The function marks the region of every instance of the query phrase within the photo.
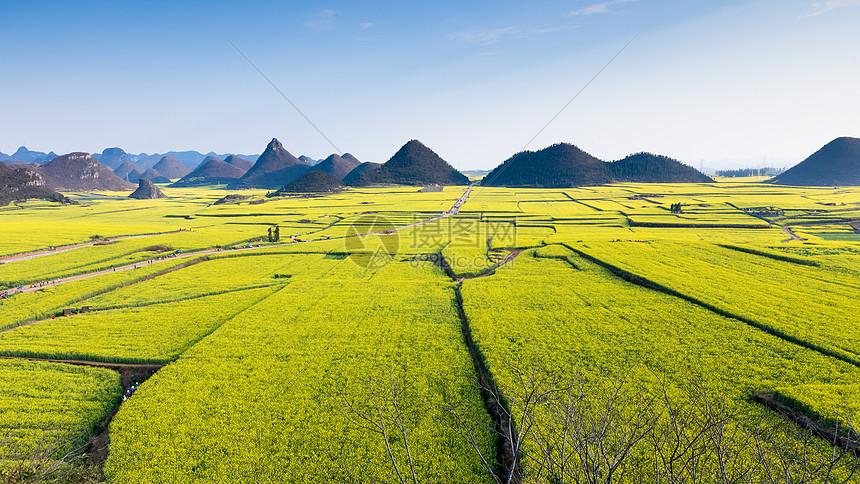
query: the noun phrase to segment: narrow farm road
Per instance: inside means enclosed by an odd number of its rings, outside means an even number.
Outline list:
[[[433,217],[410,224],[379,232],[374,232],[365,235],[380,235],[398,231],[401,230],[416,227],[431,222],[437,221],[458,213],[459,209],[467,200],[472,191],[473,185],[469,185],[462,195],[449,210],[444,212],[438,216]]]
[[[18,289],[9,289],[8,294],[26,293],[35,292],[48,287],[116,272],[134,270],[148,265],[155,264],[174,259],[195,257],[223,252],[225,249],[213,248],[199,251],[175,254],[169,256],[162,259],[154,259],[99,271],[56,279],[42,285],[34,284]],[[394,228],[389,231],[371,233],[366,235],[379,235],[417,226],[442,219],[456,214],[468,198],[474,185],[470,185],[449,210],[438,216],[406,225]],[[94,242],[66,247],[52,251],[36,251],[40,254],[25,257],[21,254],[14,256],[19,260],[27,259],[48,253],[55,253],[76,248],[94,245]],[[231,249],[229,251],[247,251],[271,248],[279,245],[259,245],[254,247],[243,247]],[[305,243],[332,240],[328,238],[322,238],[303,241]],[[115,238],[110,240],[146,237],[147,236],[129,236],[127,237]],[[162,234],[154,234],[149,236],[161,235],[182,232],[176,231]],[[1,259],[0,262],[12,262]]]
[[[807,240],[798,236],[787,226],[783,226],[782,228],[783,232],[787,234],[787,235],[791,238],[782,242],[788,242],[792,240],[796,240],[800,241]]]
[[[190,230],[173,231],[151,234],[124,236],[109,238],[83,243],[74,244],[63,246],[59,246],[52,249],[44,249],[12,255],[0,257],[0,263],[9,263],[23,260],[27,260],[46,255],[65,252],[85,247],[89,247],[104,242],[112,242],[121,240],[152,237],[190,231]]]

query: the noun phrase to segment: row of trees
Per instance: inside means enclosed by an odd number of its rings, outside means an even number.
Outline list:
[[[741,177],[764,176],[775,176],[784,172],[785,168],[764,167],[760,168],[750,168],[740,169],[718,170],[714,173],[718,176],[727,177]]]
[[[664,382],[656,392],[624,377],[590,381],[581,374],[563,375],[537,369],[513,368],[517,388],[491,389],[504,402],[512,427],[507,433],[487,425],[485,416],[472,415],[462,408],[447,406],[434,409],[439,422],[450,427],[471,445],[491,481],[500,484],[527,482],[559,484],[662,483],[751,483],[784,484],[860,482],[860,442],[849,417],[847,426],[833,434],[858,444],[847,448],[828,441],[773,412],[750,412],[724,394],[711,392],[702,382],[691,381],[684,395],[673,394]],[[332,395],[349,420],[384,441],[391,467],[401,484],[419,482],[413,459],[410,425],[421,409],[404,403],[409,401],[401,377],[393,373],[366,381],[367,396]],[[517,464],[503,469],[479,443],[477,436],[489,428],[499,438],[507,438]],[[345,482],[385,482],[378,476],[363,476],[360,469],[344,469]]]
[[[553,373],[541,368],[511,367],[517,387],[485,388],[503,403],[510,428],[504,429],[488,423],[486,414],[476,415],[472,410],[449,403],[431,409],[440,425],[445,425],[466,441],[482,464],[488,480],[495,483],[599,484],[628,483],[802,484],[811,483],[843,484],[860,482],[860,439],[849,415],[840,419],[846,426],[835,429],[828,440],[773,412],[752,411],[721,393],[711,391],[702,382],[690,381],[684,394],[673,393],[666,384],[646,387],[627,377],[588,378],[580,373]],[[348,421],[379,441],[396,482],[418,484],[420,464],[412,450],[416,437],[411,428],[428,410],[422,402],[414,402],[403,375],[391,371],[368,377],[364,382],[365,394],[345,393],[335,383],[329,396]],[[0,469],[0,481],[7,483],[47,482],[73,484],[100,482],[100,469],[86,456],[86,446],[60,433],[47,434],[44,443],[28,454],[14,456],[11,430],[0,436],[4,468]],[[352,468],[344,460],[341,482],[391,482],[386,476],[366,475],[366,469]],[[480,436],[488,431],[503,440],[495,449],[509,449],[513,465],[498,465],[507,459],[482,445]],[[458,398],[442,398],[446,402],[457,402]]]
[[[276,242],[280,241],[279,226],[274,226],[276,227],[269,227],[268,232],[268,242],[273,243],[271,242]]]

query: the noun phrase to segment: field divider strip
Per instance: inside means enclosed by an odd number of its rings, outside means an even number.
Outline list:
[[[169,273],[173,272],[210,260],[209,257],[204,255],[204,256],[188,261],[166,269],[154,274],[131,281],[109,288],[100,291],[90,295],[81,297],[67,304],[75,304],[90,299],[139,283],[144,282]]]
[[[163,366],[179,358],[183,353],[203,339],[216,331],[225,324],[249,308],[261,302],[279,290],[283,289],[287,284],[271,284],[265,286],[246,288],[226,292],[236,292],[278,286],[278,290],[273,290],[260,298],[240,308],[235,312],[228,315],[208,331],[191,340],[182,347],[178,348],[175,358],[129,358],[110,356],[86,355],[69,355],[68,359],[60,355],[52,355],[48,352],[42,352],[30,350],[0,350],[0,358],[10,358],[65,362],[72,361],[78,361],[82,364],[91,363],[130,365],[159,365]],[[27,326],[41,322],[34,321],[23,326]],[[146,307],[154,306],[166,303],[156,303]],[[10,331],[18,327],[5,330]],[[41,320],[42,321],[49,321],[49,319]]]
[[[186,301],[207,297],[239,292],[276,286],[286,286],[290,282],[272,283],[237,288],[233,288],[205,293],[196,293],[191,295],[173,299],[161,300],[145,304],[136,304],[138,303],[99,307],[94,307],[92,311],[105,311],[121,309],[136,308],[147,308],[160,305]]]
[[[217,331],[226,324],[251,308],[257,305],[288,286],[289,285],[275,285],[279,287],[277,289],[267,293],[255,301],[252,302],[239,309],[231,315],[222,319],[220,323],[215,326],[209,331],[195,339],[187,343],[178,353],[176,359],[180,358],[188,350],[204,339]]]
[[[104,239],[64,245],[65,246],[56,246],[53,250],[49,249],[43,249],[0,256],[0,263],[5,263],[28,259],[46,255],[70,251],[76,249],[95,245],[101,241],[113,241],[130,239],[135,238],[139,238],[154,237],[162,235],[166,235],[184,232],[190,232],[190,230],[179,230],[176,231],[131,235],[123,235],[111,237],[105,237]]]
[[[105,289],[101,289],[96,292],[89,295],[78,297],[53,308],[45,312],[36,314],[32,317],[25,318],[14,322],[4,326],[0,327],[0,333],[13,330],[18,327],[33,324],[40,321],[48,319],[49,316],[57,316],[58,310],[65,306],[78,303],[101,294],[108,292],[139,282],[144,279],[153,277],[155,276],[145,276],[141,278],[133,281],[128,281]]]
[[[478,386],[485,409],[493,421],[496,445],[496,465],[501,474],[507,478],[510,483],[520,484],[523,472],[518,449],[517,435],[514,431],[515,425],[510,405],[498,389],[498,385],[487,365],[485,357],[475,342],[468,317],[465,312],[463,299],[461,290],[464,279],[458,279],[440,250],[436,255],[435,264],[441,268],[456,284],[454,288],[456,308],[461,325],[461,333],[478,379]]]
[[[461,291],[462,282],[458,282],[454,289],[457,310],[461,325],[461,330],[465,345],[472,361],[475,372],[478,378],[478,384],[485,409],[494,422],[497,460],[497,464],[502,475],[514,477],[508,482],[519,482],[522,471],[519,455],[515,452],[516,442],[516,435],[513,430],[515,426],[510,406],[498,390],[498,386],[486,363],[485,358],[475,343],[468,318],[465,313]]]
[[[723,317],[738,320],[766,333],[791,343],[836,359],[860,368],[860,361],[832,350],[784,333],[763,323],[732,313],[691,296],[650,280],[604,261],[573,247],[566,243],[560,243],[565,247],[591,262],[607,270],[614,275],[630,283],[671,296],[679,298],[703,308]]]
[[[160,368],[171,362],[171,360],[159,359],[153,358],[149,359],[143,358],[117,358],[83,355],[73,358],[53,358],[33,352],[27,351],[10,351],[0,356],[0,359],[26,360],[55,363],[61,363],[82,366],[102,367],[112,369],[111,367],[155,367]]]
[[[715,244],[718,246],[723,248],[740,252],[764,257],[779,261],[784,262],[807,266],[819,267],[821,265],[816,261],[785,255],[769,253],[765,251],[757,250],[752,248],[729,244]]]
[[[750,397],[753,402],[760,404],[784,417],[804,429],[833,445],[852,453],[860,458],[860,436],[855,432],[851,432],[849,426],[835,421],[829,421],[814,413],[810,415],[810,411],[792,399],[773,391],[759,390]]]
[[[93,308],[92,311],[106,311],[119,309],[138,308],[146,308],[160,305],[186,301],[225,294],[269,287],[280,286],[286,286],[290,282],[278,283],[272,283],[224,290],[200,294],[196,294],[175,299],[163,300],[142,305],[136,303],[124,305],[97,307]],[[0,329],[0,333],[12,331],[20,327],[28,326],[53,319],[45,317],[42,315],[43,319],[25,321],[15,325]],[[73,317],[88,313],[82,313],[69,316],[62,316],[65,318]],[[55,311],[54,317],[60,317]],[[80,302],[88,298],[84,298],[77,301]]]

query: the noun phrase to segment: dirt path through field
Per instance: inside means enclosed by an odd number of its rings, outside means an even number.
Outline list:
[[[116,371],[120,374],[123,391],[126,392],[132,384],[139,384],[147,379],[165,365],[108,363],[80,360],[71,360],[0,356],[0,359],[19,359],[105,368]],[[218,248],[179,254],[172,254],[168,257],[132,264],[95,272],[62,278],[41,286],[37,285],[18,290],[9,290],[10,295],[19,292],[33,292],[55,285],[121,271],[135,270],[146,265],[155,264],[177,258],[197,257],[224,251]],[[97,428],[89,442],[87,452],[94,462],[101,464],[105,461],[108,451],[110,423],[120,408],[121,403],[107,415]],[[465,203],[472,190],[471,184],[450,209],[441,215],[393,229],[400,230],[435,221],[456,214],[461,206]],[[3,258],[0,261],[24,260],[48,254],[94,245],[95,241],[51,250],[45,250]],[[494,417],[499,425],[510,428],[510,425],[502,425],[503,408],[496,401]],[[511,461],[510,452],[507,459],[501,458],[502,465],[509,469],[518,468],[518,461]],[[260,245],[256,247],[246,247],[233,249],[229,251],[249,251],[277,247],[270,245]],[[518,255],[520,251],[512,251],[499,265],[507,263]],[[146,236],[130,236],[111,239],[118,240]],[[330,240],[328,237],[305,242]],[[20,326],[32,325],[39,321],[34,321]],[[19,328],[18,326],[0,332],[9,331]],[[486,379],[482,383],[487,384]]]
[[[160,259],[155,259],[126,265],[89,273],[61,278],[46,282],[42,285],[37,284],[33,284],[26,286],[22,289],[13,289],[9,290],[9,294],[28,293],[38,291],[45,288],[55,286],[61,284],[112,273],[138,269],[149,265],[156,264],[179,258],[186,258],[218,253],[221,249],[208,249],[201,251],[173,255]]]
[[[790,223],[789,225],[785,225],[781,227],[784,232],[792,238],[782,241],[785,242],[789,242],[793,240],[803,241],[807,240],[796,235],[791,229],[791,227],[810,227],[828,225],[848,225],[860,234],[860,219],[843,219],[845,220],[831,221],[802,222]],[[851,209],[851,211],[855,211],[857,209]]]
[[[0,356],[0,359],[11,359],[57,363],[103,368],[119,372],[123,394],[126,394],[132,385],[138,385],[144,382],[164,366],[151,364],[128,364],[108,363],[78,360],[67,360]],[[95,463],[102,464],[108,455],[109,434],[109,427],[112,420],[121,407],[123,402],[119,402],[105,417],[96,428],[87,445],[87,453]]]
[[[165,232],[161,233],[125,236],[96,240],[88,242],[55,247],[52,249],[44,249],[12,255],[0,257],[0,263],[9,263],[23,260],[27,260],[46,255],[65,252],[80,248],[93,246],[100,243],[113,242],[121,240],[152,237],[190,231],[191,230],[179,230],[177,231]]]
[[[226,250],[215,248],[198,251],[171,255],[163,259],[155,259],[94,272],[61,278],[40,285],[36,284],[31,284],[21,289],[12,289],[8,291],[9,295],[21,293],[28,293],[65,283],[120,271],[135,270],[144,266],[158,263],[177,258],[185,258],[213,254]],[[379,235],[417,226],[434,221],[456,214],[461,206],[465,203],[472,190],[471,184],[458,199],[449,211],[445,212],[441,215],[386,231],[365,235]],[[229,249],[230,252],[256,250],[277,247],[281,245],[259,245],[255,247],[245,247]],[[330,240],[329,237],[304,241],[303,243],[316,242]],[[120,240],[130,238],[139,238],[147,236],[129,236],[110,240]],[[52,251],[38,251],[43,255],[60,251],[60,249]],[[95,242],[83,244],[78,244],[75,248],[93,245]],[[162,235],[181,232],[180,231],[152,235],[148,236]],[[73,250],[68,245],[64,250]],[[19,257],[20,255],[11,257]]]
[[[789,223],[787,226],[796,227],[810,226],[829,225],[844,225],[842,224],[852,225],[858,223],[860,223],[860,219],[854,218],[847,218],[843,219],[822,221],[812,221],[808,222],[802,221]]]
[[[26,357],[6,356],[0,356],[0,359],[21,359],[35,361],[70,364],[74,365],[85,366],[99,367],[119,370],[129,368],[145,368],[149,369],[156,368],[160,368],[164,366],[163,364],[136,364],[114,363],[103,362],[83,360],[47,359],[47,358]]]
[[[444,212],[440,215],[423,220],[410,224],[379,232],[374,232],[365,235],[386,235],[398,231],[419,226],[431,222],[437,221],[458,213],[459,209],[467,200],[472,191],[473,185],[470,185],[465,191],[463,195],[456,201],[452,208]]]
[[[783,226],[782,228],[783,232],[787,234],[787,235],[791,238],[783,241],[784,242],[790,242],[791,240],[795,240],[802,241],[807,240],[798,236],[787,226]]]
[[[486,277],[493,275],[498,268],[513,261],[516,257],[526,249],[510,249],[509,253],[504,259],[491,269],[477,275],[464,277],[455,278],[453,282],[461,282],[465,280],[469,280]]]

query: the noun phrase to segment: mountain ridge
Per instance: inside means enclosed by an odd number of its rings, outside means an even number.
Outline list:
[[[540,150],[520,152],[509,158],[488,173],[481,182],[481,186],[513,186],[543,188],[567,188],[581,186],[593,186],[611,183],[702,183],[713,182],[713,180],[692,167],[670,157],[643,152],[637,153],[613,162],[605,162],[569,143],[556,143]]]
[[[356,158],[348,153],[343,156],[333,154],[323,160],[314,166],[314,168],[327,173],[337,179],[342,181],[344,177],[361,164]]]
[[[860,138],[846,137],[840,137],[831,141],[798,164],[769,180],[768,183],[799,186],[860,186]]]
[[[432,150],[419,141],[413,139],[404,144],[392,157],[378,168],[360,173],[350,179],[350,186],[363,186],[377,184],[389,184],[412,185],[417,186],[434,184],[441,185],[468,185],[469,181],[467,177],[459,172]]]
[[[0,207],[7,206],[11,201],[33,199],[43,199],[63,203],[75,203],[67,197],[48,187],[41,175],[34,171],[24,168],[12,168],[0,161]]]
[[[322,170],[315,169],[298,178],[288,183],[283,187],[275,192],[272,196],[276,196],[288,193],[312,193],[337,192],[346,189],[346,186],[341,183],[336,177]]]
[[[81,152],[72,152],[55,158],[47,163],[33,169],[42,176],[49,187],[59,190],[99,190],[118,191],[132,189],[134,185],[119,178],[113,172],[87,153]]]
[[[188,187],[204,185],[230,183],[234,182],[246,173],[237,166],[228,163],[214,156],[208,156],[200,166],[187,175],[169,186],[174,187]]]
[[[264,151],[250,169],[240,178],[231,184],[231,188],[256,188],[277,189],[311,171],[311,166],[300,160],[287,151],[277,138],[273,138],[269,143]]]
[[[192,170],[182,163],[175,157],[171,155],[166,155],[150,168],[155,170],[168,179],[174,179],[181,178],[189,174]]]

